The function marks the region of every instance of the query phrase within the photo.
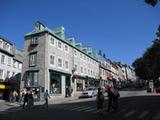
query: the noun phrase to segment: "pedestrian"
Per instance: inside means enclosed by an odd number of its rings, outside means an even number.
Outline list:
[[[25,92],[22,90],[20,92],[19,104],[20,103],[23,101],[24,101]]]
[[[27,102],[28,104],[29,95],[28,90],[24,96],[23,107],[24,110]]]
[[[102,88],[98,88],[97,101],[97,109],[103,109],[104,97],[103,93],[101,89]]]
[[[118,100],[120,96],[119,91],[118,93],[118,88],[115,84],[112,90],[113,96],[113,100],[112,104],[113,102],[113,107],[116,112],[118,108]]]
[[[72,87],[70,86],[69,85],[68,91],[68,95],[70,98],[73,91]]]
[[[44,102],[44,107],[48,107],[48,98],[50,98],[48,91],[47,89],[44,94],[45,104]]]
[[[18,95],[18,94],[16,90],[14,90],[12,94],[13,100],[14,103],[17,99]]]
[[[14,92],[10,91],[9,96],[9,102],[12,103],[13,101],[13,93]]]
[[[66,86],[66,93],[65,97],[69,97],[69,88],[70,87]]]
[[[110,87],[109,85],[107,89],[108,97],[108,107],[107,111],[109,112],[112,107],[113,107],[112,102],[113,98],[112,87],[110,84]]]
[[[28,97],[27,107],[29,110],[32,106],[33,108],[34,102],[33,93],[30,89]]]

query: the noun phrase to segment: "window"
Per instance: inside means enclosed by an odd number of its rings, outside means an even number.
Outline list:
[[[87,60],[89,63],[89,58],[87,56]]]
[[[69,50],[69,49],[68,45],[65,45],[65,51],[68,52]]]
[[[87,68],[84,69],[85,74],[87,74]]]
[[[75,63],[74,68],[76,72],[78,69],[78,67]]]
[[[62,49],[62,44],[59,40],[58,43],[58,48]]]
[[[65,61],[65,69],[69,69],[69,62],[67,61]]]
[[[1,58],[1,63],[4,64],[5,64],[5,55],[2,55]]]
[[[3,47],[6,51],[6,44],[8,43],[4,42],[3,43]]]
[[[84,54],[84,60],[86,60],[86,56]]]
[[[10,78],[10,71],[7,71],[7,76],[5,77]]]
[[[11,57],[8,57],[8,65],[11,66]]]
[[[0,79],[3,79],[3,71],[4,70],[0,69]]]
[[[61,79],[61,75],[53,72],[51,70],[50,73],[50,94],[61,94],[61,89],[62,91],[61,87],[62,89]]]
[[[3,45],[3,40],[0,39],[0,47],[4,46]]]
[[[58,58],[58,67],[62,68],[62,59],[60,58]]]
[[[27,81],[27,86],[38,86],[38,72],[28,72]]]
[[[13,67],[16,68],[17,67],[17,63],[14,59],[13,61]]]
[[[50,63],[51,65],[55,65],[55,57],[52,55],[50,55]]]
[[[29,66],[36,66],[37,54],[35,52],[33,55],[33,53],[29,55]]]
[[[6,50],[9,51],[10,51],[10,46],[7,42],[6,46]]]
[[[90,75],[90,70],[88,68],[88,75]]]
[[[81,73],[83,73],[83,67],[81,67]]]
[[[82,53],[80,53],[80,58],[82,58]]]
[[[74,55],[77,56],[77,52],[78,51],[74,50]]]
[[[50,43],[53,45],[55,45],[55,40],[52,36],[50,39]]]
[[[17,67],[21,70],[22,69],[22,65],[23,64],[19,63],[19,67]]]
[[[31,40],[31,43],[29,44],[34,45],[38,44],[38,37],[33,37]]]

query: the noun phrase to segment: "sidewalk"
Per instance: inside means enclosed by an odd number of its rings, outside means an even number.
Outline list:
[[[69,101],[73,101],[78,99],[78,96],[68,97],[66,98],[61,96],[57,97],[58,96],[54,97],[53,97],[49,99],[49,104],[60,104],[65,103]],[[37,101],[39,102],[35,102],[34,105],[43,105],[45,101]]]
[[[0,106],[0,112],[6,111],[8,109],[15,109],[13,108],[17,109],[15,108],[20,107],[22,108],[23,102],[19,103],[20,102],[15,102],[13,103],[7,102],[3,100],[0,100],[0,104],[1,108]],[[49,98],[49,104],[60,104],[65,103],[69,101],[73,101],[79,98],[77,96],[73,97],[70,97],[66,98],[61,96],[57,97],[58,96],[54,97],[53,96],[50,100]],[[38,102],[34,102],[34,106],[43,105],[45,101],[36,101]]]

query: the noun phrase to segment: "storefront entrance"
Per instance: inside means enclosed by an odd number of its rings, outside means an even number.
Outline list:
[[[61,88],[62,87],[61,80],[61,75],[58,73],[50,71],[50,94],[61,94],[62,93]]]

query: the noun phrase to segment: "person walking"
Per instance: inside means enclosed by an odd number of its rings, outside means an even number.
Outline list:
[[[28,104],[29,95],[28,90],[24,96],[23,107],[24,110],[27,102]]]
[[[120,96],[119,91],[118,93],[118,89],[116,85],[115,84],[112,90],[113,96],[113,107],[116,112],[118,109],[118,100]]]
[[[68,97],[71,97],[73,90],[71,86],[70,85],[68,89],[69,93],[68,95],[70,96]]]
[[[107,88],[108,98],[108,107],[107,111],[109,112],[112,107],[113,107],[112,102],[113,99],[112,86],[110,86]]]
[[[102,88],[98,88],[97,101],[97,109],[103,109],[104,97],[103,93],[101,89]]]
[[[31,107],[33,107],[34,103],[34,100],[32,90],[29,91],[27,106],[29,110]]]
[[[44,94],[45,104],[44,102],[44,107],[47,107],[48,109],[48,98],[50,98],[48,91],[47,89]]]
[[[9,96],[9,102],[12,103],[13,101],[13,93],[14,92],[10,91]]]

